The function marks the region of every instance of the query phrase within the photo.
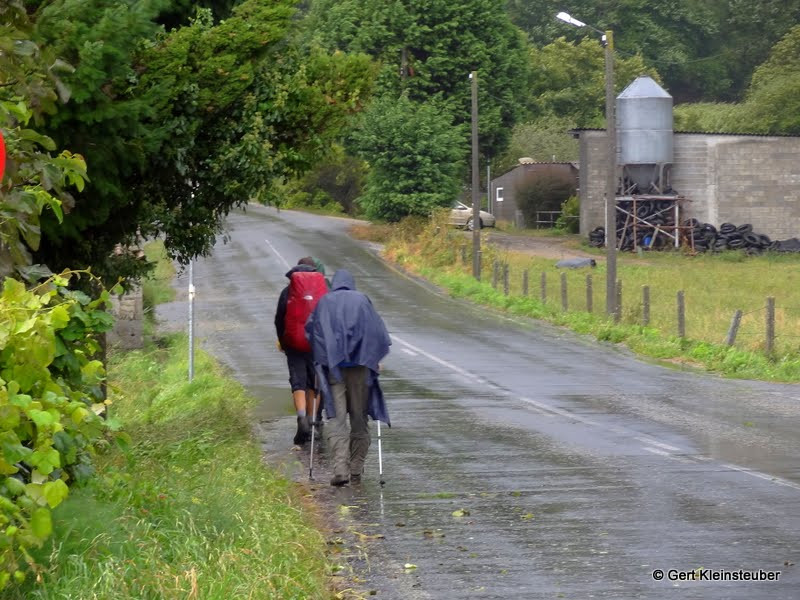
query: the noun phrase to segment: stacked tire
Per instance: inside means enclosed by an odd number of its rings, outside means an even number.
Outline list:
[[[597,227],[589,233],[589,242],[591,246],[596,247],[603,247],[605,244],[605,229],[602,227]]]
[[[694,250],[702,252],[708,251],[717,252],[728,250],[743,250],[749,254],[759,253],[772,247],[774,243],[768,236],[754,232],[752,224],[737,225],[730,223],[723,223],[717,228],[709,223],[702,223],[695,219],[689,219],[683,223],[684,227],[691,228],[685,235],[689,244],[693,244]]]
[[[617,216],[617,231],[621,233],[617,246],[622,250],[632,250],[636,247],[642,247],[652,249],[661,249],[669,245],[670,241],[668,236],[655,233],[657,228],[669,231],[675,226],[674,202],[670,200],[658,199],[647,199],[637,198],[635,213],[638,219],[636,227],[634,227],[634,220],[625,213],[618,211]],[[618,204],[628,212],[634,214],[634,199],[617,199]]]

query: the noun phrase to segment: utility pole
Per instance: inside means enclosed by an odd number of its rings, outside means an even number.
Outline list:
[[[606,235],[606,313],[613,316],[616,312],[616,245],[617,241],[616,228],[617,154],[617,140],[614,87],[614,57],[613,34],[612,30],[606,30],[604,35],[605,51],[606,116],[606,123],[608,162],[607,170],[606,193],[605,229]]]
[[[488,212],[494,214],[491,192],[491,167],[489,158],[487,156],[487,208]]]
[[[478,102],[477,71],[472,71],[470,75],[472,100],[471,107],[471,116],[472,160],[472,202],[473,214],[472,218],[473,230],[473,275],[479,282],[481,277],[480,244],[480,230],[481,226],[480,217],[479,174],[478,131]]]

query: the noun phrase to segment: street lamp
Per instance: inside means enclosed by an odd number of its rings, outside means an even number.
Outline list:
[[[614,63],[613,32],[609,30],[603,31],[582,22],[574,18],[566,12],[561,12],[556,15],[557,19],[576,27],[587,27],[601,34],[605,50],[606,121],[608,159],[606,184],[605,227],[607,258],[606,271],[606,314],[618,316],[621,307],[617,307],[616,260],[616,192],[617,188],[616,141],[617,143],[614,88]]]

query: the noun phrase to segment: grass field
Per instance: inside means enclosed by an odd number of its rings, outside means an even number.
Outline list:
[[[617,278],[623,283],[621,323],[615,324],[605,317],[605,271],[602,261],[596,269],[557,269],[554,260],[503,250],[484,243],[482,280],[479,284],[471,277],[471,257],[468,245],[466,265],[461,262],[461,247],[468,242],[461,234],[435,221],[416,222],[394,227],[386,246],[387,258],[430,279],[455,295],[513,312],[551,321],[606,340],[625,343],[637,352],[658,358],[684,361],[732,376],[800,382],[800,256],[772,254],[752,257],[737,252],[691,256],[675,252],[620,255]],[[775,346],[769,357],[765,352],[767,296],[775,297]],[[508,265],[510,294],[505,297],[501,277],[496,290],[492,286],[494,261]],[[733,315],[738,308],[744,312],[735,346],[730,348],[723,344]],[[677,291],[684,291],[685,301],[686,339],[678,338]],[[642,326],[642,287],[646,284],[650,289],[650,324]],[[568,312],[561,309],[561,275],[563,271],[567,281]],[[593,313],[587,313],[586,275],[591,275]],[[523,271],[528,271],[529,287],[527,298],[522,295]],[[540,300],[542,272],[546,280],[546,302]]]
[[[776,354],[797,353],[800,345],[800,257],[788,255],[771,255],[750,257],[734,252],[718,255],[685,256],[679,253],[651,253],[641,257],[623,257],[618,263],[618,278],[622,283],[622,323],[641,324],[643,315],[642,286],[650,288],[650,326],[667,335],[678,335],[677,292],[684,291],[686,311],[686,336],[690,339],[715,343],[724,342],[734,312],[739,308],[744,313],[738,333],[736,347],[755,351],[764,350],[766,328],[766,297],[773,296],[775,303]],[[606,293],[606,274],[603,262],[595,269],[557,269],[553,260],[506,252],[496,252],[497,260],[508,264],[511,294],[521,294],[523,270],[529,271],[529,295],[541,296],[541,274],[545,273],[547,302],[561,307],[561,272],[566,273],[569,309],[575,311],[587,311],[586,274],[592,275],[593,311],[604,312]],[[485,264],[484,278],[491,281],[493,264]]]
[[[196,359],[196,377],[192,383],[187,382],[187,339],[173,336],[145,350],[119,355],[111,363],[112,415],[120,419],[134,442],[128,451],[110,447],[98,458],[99,476],[88,487],[78,490],[54,512],[56,528],[52,543],[37,556],[43,566],[38,582],[16,592],[14,599],[275,599],[331,598],[324,540],[291,484],[264,466],[260,449],[252,439],[248,414],[254,400],[207,355],[200,353]]]

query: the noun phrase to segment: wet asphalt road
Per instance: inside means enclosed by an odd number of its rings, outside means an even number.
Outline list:
[[[454,301],[387,267],[368,247],[347,237],[348,221],[255,207],[229,218],[231,241],[195,265],[197,336],[263,403],[258,415],[265,451],[286,456],[294,433],[284,356],[275,350],[274,309],[289,265],[308,254],[322,259],[331,275],[336,268],[348,268],[384,317],[394,342],[382,379],[394,427],[383,430],[385,488],[378,486],[376,444],[372,448],[363,485],[336,491],[326,485],[323,448],[313,492],[338,520],[338,532],[361,540],[347,551],[365,590],[376,590],[378,598],[611,598],[800,599],[800,387],[724,380],[643,363],[622,351],[534,321],[510,318]],[[689,571],[700,568],[733,571],[780,571],[779,582],[669,581],[669,570]],[[180,300],[158,310],[160,319],[179,323],[186,310]],[[653,579],[656,568],[666,572],[663,581]],[[176,283],[185,290],[185,274]]]

